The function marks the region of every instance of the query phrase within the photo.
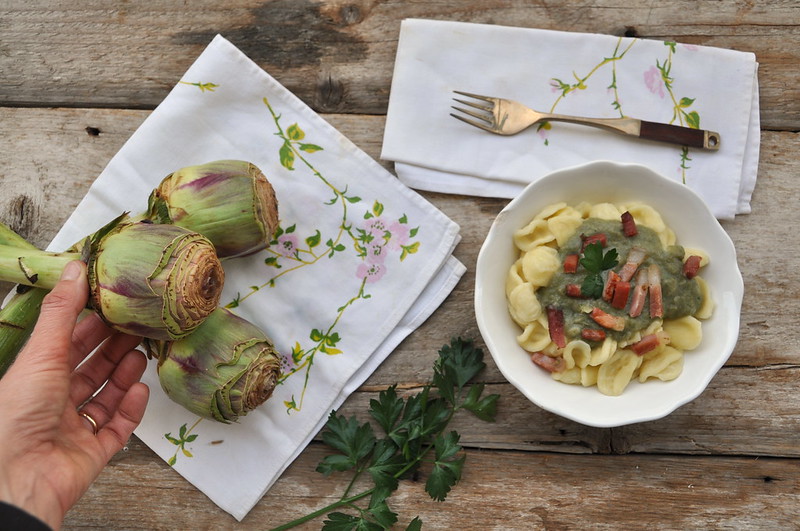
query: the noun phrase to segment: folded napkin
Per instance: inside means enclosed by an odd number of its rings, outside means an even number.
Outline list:
[[[756,179],[760,138],[757,66],[754,54],[708,47],[610,36],[454,22],[410,19],[402,22],[381,158],[393,161],[399,178],[411,187],[424,190],[508,198],[515,196],[525,185],[552,171],[598,159],[639,163],[686,184],[701,195],[718,218],[725,219],[750,211],[749,203]],[[642,140],[583,126],[554,122],[543,128],[533,127],[515,136],[505,137],[485,132],[449,117],[455,90],[515,100],[541,112],[610,118],[625,116],[678,125],[692,124],[721,134],[721,150],[711,152]]]
[[[62,250],[125,210],[144,211],[148,194],[171,170],[219,159],[245,159],[259,166],[274,185],[280,206],[280,245],[250,257],[225,261],[226,283],[221,303],[233,303],[235,313],[257,324],[271,337],[284,357],[284,379],[268,402],[230,426],[201,419],[170,401],[161,390],[153,362],[143,380],[151,387],[151,399],[137,436],[224,510],[241,520],[324,424],[331,412],[368,377],[395,347],[441,304],[465,270],[451,254],[460,237],[455,223],[375,162],[221,36],[215,38],[164,100],[110,162],[49,247]]]

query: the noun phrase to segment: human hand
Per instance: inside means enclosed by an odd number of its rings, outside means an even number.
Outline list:
[[[66,512],[85,492],[114,454],[122,448],[142,418],[149,395],[148,387],[139,381],[147,363],[145,356],[135,348],[140,338],[112,332],[95,313],[75,324],[88,299],[88,286],[84,263],[72,262],[66,267],[58,284],[44,299],[39,319],[29,341],[0,382],[0,403],[4,407],[0,419],[0,499],[27,511],[55,529],[59,528]],[[82,364],[87,355],[99,346],[98,350]]]

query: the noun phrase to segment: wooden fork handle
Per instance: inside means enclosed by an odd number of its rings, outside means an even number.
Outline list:
[[[718,150],[720,147],[720,135],[716,132],[660,123],[641,120],[639,134],[640,138],[682,145],[710,150]]]

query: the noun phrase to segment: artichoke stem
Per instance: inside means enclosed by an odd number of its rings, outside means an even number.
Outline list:
[[[14,361],[18,353],[27,340],[38,318],[42,301],[48,291],[44,289],[30,289],[22,293],[16,293],[0,311],[0,379]],[[37,248],[7,226],[0,222],[0,245],[7,245],[29,250],[34,250]]]
[[[58,281],[65,266],[70,262],[81,258],[80,253],[54,253],[5,245],[0,245],[0,280],[48,289],[52,289]]]

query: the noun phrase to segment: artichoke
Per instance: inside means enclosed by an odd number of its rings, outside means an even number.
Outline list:
[[[280,358],[271,340],[257,326],[221,307],[215,310],[189,337],[175,341],[159,341],[145,340],[144,344],[150,357],[158,358],[157,370],[160,383],[165,393],[174,401],[199,416],[225,423],[231,423],[263,403],[270,397],[280,377]]]
[[[236,160],[220,160],[201,165],[185,167],[168,175],[152,193],[149,199],[147,217],[155,223],[171,223],[204,235],[213,243],[220,258],[228,258],[249,255],[266,248],[278,226],[278,214],[277,201],[273,188],[259,168],[249,162]]]
[[[163,340],[177,339],[188,335],[217,307],[224,282],[224,271],[211,242],[201,235],[180,227],[142,222],[130,223],[123,214],[96,233],[80,252],[51,253],[34,249],[0,245],[0,279],[47,289],[54,287],[67,263],[74,260],[86,261],[90,290],[89,305],[114,329],[134,335]]]
[[[88,273],[91,290],[90,304],[111,327],[127,333],[153,339],[170,340],[185,337],[201,324],[218,305],[224,281],[224,272],[211,242],[201,235],[177,226],[145,223],[127,223],[123,222],[104,234],[95,242],[88,265]]]

